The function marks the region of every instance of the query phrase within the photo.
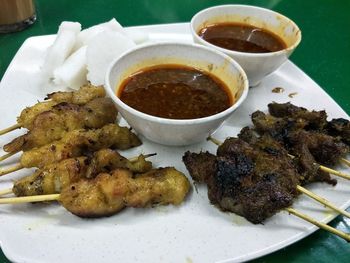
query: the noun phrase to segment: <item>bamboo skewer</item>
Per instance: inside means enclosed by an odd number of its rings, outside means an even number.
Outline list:
[[[48,195],[42,195],[30,196],[18,197],[4,198],[0,198],[0,204],[9,204],[28,203],[35,202],[54,201],[58,201],[59,200],[60,194],[52,194]]]
[[[350,180],[350,175],[348,174],[343,173],[332,169],[322,165],[319,165],[319,167],[322,171],[327,172],[334,175],[341,177],[345,179]]]
[[[325,172],[327,172],[334,175],[341,177],[345,179],[350,180],[350,175],[342,172],[337,171],[328,167],[314,163],[314,165],[318,165],[321,170]],[[220,141],[210,136],[206,139],[211,141],[215,144],[219,146],[223,143]],[[340,159],[344,162],[349,162],[350,165],[350,161],[349,161],[345,159]],[[291,158],[295,158],[295,156],[288,154]]]
[[[341,214],[346,217],[350,218],[350,213],[344,210],[339,208],[327,200],[319,196],[312,192],[301,186],[297,185],[297,190],[315,200],[319,202],[329,208]]]
[[[10,204],[29,203],[34,202],[55,201],[59,201],[60,195],[61,194],[52,194],[48,195],[44,195],[30,196],[24,197],[4,198],[0,199],[0,204]],[[336,235],[337,235],[342,238],[349,242],[350,242],[350,235],[327,225],[323,223],[319,222],[304,214],[299,212],[296,210],[292,208],[286,208],[285,210],[292,214],[309,222],[319,227]]]
[[[19,164],[15,165],[15,166],[3,169],[0,170],[0,176],[2,176],[16,171],[20,170],[24,168],[21,164]]]
[[[341,162],[342,162],[348,166],[350,166],[350,161],[344,158],[341,158]]]
[[[20,124],[17,124],[13,125],[9,127],[2,130],[0,130],[0,135],[2,135],[14,130],[17,129],[21,128],[21,125]]]
[[[285,210],[291,214],[292,214],[319,227],[327,231],[340,237],[349,242],[350,242],[350,234],[343,232],[332,227],[328,225],[321,222],[319,222],[308,216],[292,208],[285,208]]]
[[[153,156],[157,155],[157,153],[152,153],[150,154],[146,154],[142,156],[146,159]],[[138,160],[139,156],[136,156],[131,158],[128,160],[131,162],[136,162]]]
[[[13,192],[11,188],[9,189],[0,190],[0,196],[9,194]]]
[[[0,162],[16,154],[18,152],[11,152],[9,153],[8,153],[2,156],[0,156]]]

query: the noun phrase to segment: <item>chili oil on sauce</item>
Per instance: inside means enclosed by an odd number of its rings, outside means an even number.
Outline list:
[[[124,103],[137,110],[147,114],[159,117],[171,119],[195,119],[210,116],[223,111],[230,107],[233,103],[233,99],[225,84],[219,79],[213,75],[191,67],[176,65],[159,65],[161,66],[149,67],[135,73],[123,81],[118,91],[117,95]]]
[[[198,34],[201,38],[214,45],[223,48],[234,51],[244,52],[251,53],[263,53],[274,52],[282,50],[287,47],[286,43],[277,35],[265,29],[246,24],[240,23],[231,23],[223,23],[213,24],[205,27],[199,30]]]

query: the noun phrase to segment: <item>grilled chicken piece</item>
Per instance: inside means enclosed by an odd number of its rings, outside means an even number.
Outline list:
[[[66,187],[72,183],[76,182],[82,178],[92,178],[103,172],[109,172],[118,168],[125,168],[134,173],[144,173],[150,171],[152,168],[152,163],[146,160],[144,156],[140,155],[137,160],[132,162],[122,156],[117,152],[110,149],[102,149],[92,154],[91,158],[85,156],[74,158],[70,158],[57,163],[50,164],[42,169],[37,170],[31,175],[14,182],[13,191],[16,196],[27,196],[60,193],[62,188]]]
[[[90,130],[75,130],[68,133],[60,140],[43,146],[38,148],[34,148],[23,153],[20,160],[21,165],[26,168],[33,167],[42,168],[47,165],[56,162],[69,158],[78,157],[85,153],[99,150],[105,148],[119,149],[123,150],[138,146],[142,144],[138,137],[134,134],[126,127],[121,127],[116,124],[108,124],[100,129]]]
[[[52,100],[59,103],[62,102],[69,102],[74,104],[81,105],[85,104],[90,101],[96,98],[102,98],[106,96],[105,90],[104,90],[103,86],[94,86],[90,84],[89,84],[82,86],[79,90],[70,92],[56,92],[46,95],[48,96],[44,99],[47,100]]]
[[[100,128],[109,123],[113,123],[116,121],[117,111],[114,104],[110,98],[98,98],[89,102],[84,106],[63,102],[53,106],[51,110],[40,113],[34,120],[33,127],[28,133],[18,137],[3,147],[6,152],[10,152],[27,151],[35,147],[39,147],[60,139],[68,132],[73,130],[85,128]]]
[[[17,123],[22,127],[31,130],[33,127],[33,123],[37,115],[45,111],[49,110],[55,105],[62,102],[66,102],[81,105],[85,104],[92,100],[96,98],[105,97],[105,92],[103,87],[96,87],[92,85],[88,85],[81,87],[78,91],[70,92],[58,92],[47,95],[49,96],[45,99],[52,99],[48,101],[39,102],[34,105],[30,107],[25,108],[17,119]]]
[[[99,174],[95,179],[83,179],[63,189],[60,196],[60,203],[70,212],[80,217],[101,217],[113,215],[126,207],[146,207],[154,205],[164,205],[171,204],[178,205],[183,202],[190,188],[189,180],[181,173],[174,168],[170,167],[152,170],[144,174],[134,176],[129,170],[117,169],[110,174],[106,173]]]
[[[296,186],[299,182],[299,176],[296,171],[290,158],[283,152],[275,152],[272,154],[251,146],[240,139],[230,138],[223,143],[218,149],[218,155],[216,156],[205,153],[185,153],[183,160],[188,170],[195,180],[204,180],[208,187],[208,197],[212,204],[224,211],[229,211],[245,217],[246,219],[255,224],[260,223],[280,210],[291,205],[295,196],[297,195]],[[202,162],[207,159],[207,163]]]

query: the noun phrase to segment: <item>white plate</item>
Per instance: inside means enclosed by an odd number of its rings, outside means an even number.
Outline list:
[[[21,205],[0,205],[0,235],[1,247],[8,258],[16,262],[163,262],[233,262],[249,260],[275,251],[305,237],[317,229],[312,225],[284,212],[278,214],[267,220],[264,225],[253,225],[241,217],[227,213],[223,213],[209,204],[205,187],[199,187],[198,192],[193,191],[182,206],[178,207],[169,206],[152,209],[127,209],[112,217],[92,220],[82,219],[72,215],[57,204]],[[276,72],[265,79],[258,87],[251,89],[247,99],[243,104],[214,136],[222,140],[227,136],[233,136],[244,126],[250,124],[249,114],[258,109],[267,111],[267,104],[272,101],[282,102],[291,101],[295,104],[318,110],[326,109],[330,117],[348,117],[346,113],[313,81],[295,65],[288,61]],[[42,62],[44,52],[53,40],[53,36],[41,36],[27,39],[11,63],[0,85],[1,111],[0,128],[14,124],[16,117],[25,106],[30,105],[42,98],[43,90],[40,86],[39,67]],[[125,156],[133,156],[140,152],[148,153],[157,152],[157,156],[152,160],[156,166],[173,166],[188,174],[180,158],[186,150],[199,151],[203,149],[215,152],[215,146],[208,142],[186,147],[165,147],[143,140],[144,144],[140,147],[124,152]],[[170,40],[192,42],[188,23],[139,27],[145,32],[149,33],[152,41]],[[324,184],[314,184],[309,188],[343,208],[349,207],[350,182],[338,178],[338,185],[334,187]],[[328,222],[335,217],[334,213],[305,197],[300,197],[295,203],[294,207],[323,222]],[[26,170],[0,178],[0,190],[10,187],[13,180],[30,172]],[[0,137],[1,146],[24,131],[17,131]],[[285,91],[279,94],[270,92],[275,87],[283,87]],[[18,160],[17,155],[4,163],[10,164]],[[292,92],[297,92],[296,96],[292,99],[287,96]]]

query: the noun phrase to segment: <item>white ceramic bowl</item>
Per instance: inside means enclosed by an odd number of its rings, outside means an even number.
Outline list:
[[[201,11],[194,16],[191,21],[191,30],[194,41],[197,43],[214,48],[234,58],[242,67],[245,71],[248,77],[250,86],[257,86],[263,78],[274,71],[284,63],[292,53],[301,41],[301,32],[297,25],[290,19],[278,13],[271,10],[253,6],[243,5],[223,5],[209,8]],[[265,29],[276,34],[287,44],[287,48],[279,51],[266,53],[250,53],[234,51],[219,47],[212,44],[199,37],[198,32],[206,26],[225,22],[234,22],[252,25],[261,28]]]
[[[248,91],[248,81],[245,73],[238,63],[228,56],[210,48],[195,44],[165,43],[159,43],[138,47],[138,48],[126,53],[119,58],[112,62],[106,74],[106,91],[113,100],[122,116],[136,132],[155,142],[166,145],[187,145],[202,141],[204,140],[220,126],[246,98]],[[146,114],[132,108],[120,100],[116,95],[121,84],[128,76],[145,68],[163,64],[173,64],[184,65],[202,70],[211,73],[220,79],[226,84],[235,100],[234,104],[223,112],[204,118],[182,120],[162,118]]]

